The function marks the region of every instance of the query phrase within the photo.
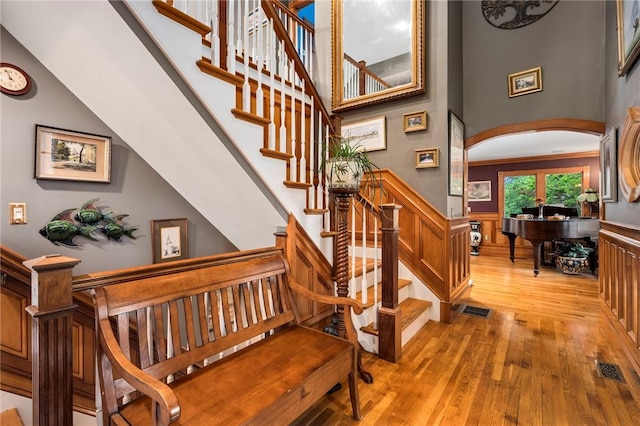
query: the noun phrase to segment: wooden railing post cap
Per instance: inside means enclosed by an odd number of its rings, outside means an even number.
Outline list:
[[[278,226],[275,231],[274,234],[276,237],[285,237],[288,235],[287,231],[287,227],[282,226]]]
[[[23,265],[33,271],[37,272],[55,269],[73,268],[76,265],[81,262],[81,260],[57,254],[53,254],[51,255],[46,255],[36,258],[24,261]]]
[[[385,204],[381,204],[380,207],[382,210],[383,222],[383,226],[387,227],[391,226],[394,227],[398,227],[399,221],[399,211],[402,207],[401,205],[390,203]]]
[[[80,262],[81,260],[60,255],[49,255],[29,260],[23,262],[24,265],[31,270],[31,311],[35,312],[34,309],[40,311],[50,311],[69,307],[73,304],[71,283],[72,281],[72,268]]]
[[[382,204],[379,206],[383,209],[393,209],[398,210],[402,208],[402,206],[398,204],[390,203],[384,203],[386,204]]]

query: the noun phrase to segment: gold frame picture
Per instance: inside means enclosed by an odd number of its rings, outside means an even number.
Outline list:
[[[415,150],[415,168],[432,168],[439,167],[439,152],[438,148],[429,148],[425,149],[421,149]]]
[[[188,220],[185,218],[153,220],[151,222],[152,248],[153,252],[153,263],[160,263],[184,259],[188,259]]]
[[[618,51],[618,76],[621,77],[627,73],[640,55],[640,27],[637,26],[637,20],[640,14],[637,8],[633,9],[633,2],[628,0],[616,0],[617,12],[617,29]]]
[[[35,165],[34,178],[39,179],[77,181],[100,183],[110,183],[111,177],[111,137],[79,132],[40,125],[36,125],[35,156]]]
[[[541,67],[538,67],[508,75],[508,92],[509,98],[542,91],[542,80]]]
[[[423,130],[427,130],[427,114],[425,110],[416,112],[404,114],[404,121],[403,119],[404,127],[404,132],[406,133]]]

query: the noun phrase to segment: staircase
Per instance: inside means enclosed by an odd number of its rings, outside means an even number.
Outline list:
[[[310,52],[312,43],[297,39],[298,30],[282,29],[282,23],[255,13],[250,24],[252,36],[224,43],[213,28],[223,10],[197,11],[206,14],[208,25],[189,17],[187,13],[161,1],[45,3],[31,9],[27,1],[2,4],[3,25],[79,98],[241,250],[272,245],[274,228],[287,225],[288,215],[293,215],[322,254],[331,261],[333,254],[333,239],[323,237],[329,231],[328,200],[317,170],[319,144],[336,130],[309,79],[307,61],[289,53],[294,43]],[[461,272],[451,268],[448,255],[436,254],[445,262],[433,262],[425,252],[406,258],[401,234],[401,258],[409,259],[398,265],[402,283],[399,295],[403,345],[429,318],[446,320],[447,306],[468,280],[468,262]],[[377,317],[378,305],[368,300],[380,300],[382,291],[368,285],[377,281],[372,270],[364,275],[368,310],[358,318],[363,347],[374,353],[378,345]],[[453,235],[449,230],[465,224],[450,223],[435,213],[428,213],[429,228],[444,241],[437,249],[469,254],[468,231]],[[276,13],[271,1],[219,2],[226,7],[257,11],[260,5]],[[272,61],[256,53],[260,45],[278,52],[279,61]],[[352,295],[362,299],[363,285],[353,275]],[[270,32],[281,33],[289,34],[286,40],[275,38]],[[174,151],[178,142],[181,155],[165,155]],[[127,102],[121,103],[121,91],[127,91]],[[403,203],[397,195],[393,201]],[[240,55],[239,51],[254,53]]]
[[[376,269],[380,268],[382,263],[371,260],[365,260],[366,266],[362,268],[363,258],[351,257],[350,261],[357,266],[352,274],[352,280],[364,280],[371,284],[365,293],[361,290],[356,293],[354,298],[362,303],[366,311],[361,315],[353,317],[354,321],[359,329],[359,341],[363,349],[372,353],[379,354],[379,332],[377,318],[377,312],[382,293],[382,282],[377,279]],[[399,278],[398,283],[399,291],[398,295],[399,303],[398,307],[402,313],[401,318],[401,346],[403,346],[430,320],[433,313],[431,309],[432,304],[428,294],[416,294],[416,291],[423,287],[420,283],[416,283],[417,278],[400,262],[399,275],[406,278]]]

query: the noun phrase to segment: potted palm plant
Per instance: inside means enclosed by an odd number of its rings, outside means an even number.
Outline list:
[[[583,246],[581,243],[568,241],[560,244],[556,250],[556,265],[561,268],[563,273],[576,275],[581,274],[584,268],[589,265],[589,255],[595,250],[592,248]]]
[[[370,159],[366,150],[361,141],[369,136],[367,135],[354,137],[350,136],[342,137],[332,137],[327,148],[328,152],[328,158],[324,158],[321,164],[321,170],[325,175],[327,188],[331,191],[339,193],[351,193],[358,192],[362,178],[366,176],[374,182],[374,185],[378,185],[379,181],[375,175],[375,171],[380,169]]]

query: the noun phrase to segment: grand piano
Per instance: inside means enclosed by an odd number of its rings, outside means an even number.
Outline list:
[[[563,239],[586,239],[589,243],[593,239],[597,239],[598,233],[600,228],[600,224],[598,218],[584,217],[570,217],[562,220],[550,219],[548,215],[542,219],[538,219],[536,214],[533,219],[520,219],[512,217],[507,217],[503,218],[502,227],[502,233],[509,238],[510,256],[511,261],[514,262],[514,250],[515,240],[517,236],[531,242],[532,246],[534,262],[534,276],[538,276],[542,255],[542,246],[545,241],[551,241]],[[593,272],[595,265],[595,252],[594,258],[590,260]],[[527,213],[524,208],[522,213]],[[552,212],[548,210],[547,214]]]

